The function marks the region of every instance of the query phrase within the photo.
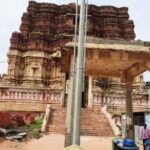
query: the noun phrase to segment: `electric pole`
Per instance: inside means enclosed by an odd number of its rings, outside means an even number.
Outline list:
[[[75,85],[76,83],[75,90],[74,108],[73,129],[72,142],[72,145],[80,145],[80,126],[81,110],[82,94],[83,84],[83,80],[84,62],[84,40],[85,22],[85,0],[81,0],[80,10],[80,14],[79,31],[78,47],[77,60],[76,72]]]

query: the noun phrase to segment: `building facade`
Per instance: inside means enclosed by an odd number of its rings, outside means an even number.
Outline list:
[[[51,104],[52,108],[64,109],[69,101],[68,96],[70,82],[71,64],[67,64],[71,61],[71,57],[65,57],[65,62],[63,58],[65,46],[68,42],[73,41],[75,22],[75,4],[72,3],[67,5],[58,5],[46,3],[38,3],[34,1],[29,1],[27,12],[23,13],[21,20],[20,31],[12,33],[8,55],[8,74],[0,78],[0,110],[17,111],[25,111],[44,112],[46,104]],[[111,6],[101,6],[89,5],[89,13],[87,27],[87,36],[97,38],[120,41],[125,40],[130,42],[134,41],[135,36],[134,29],[134,25],[133,21],[129,19],[128,8],[124,7],[118,8]],[[83,93],[82,108],[91,109],[97,108],[101,109],[102,105],[107,105],[110,112],[113,113],[122,113],[122,106],[124,106],[126,101],[125,94],[125,84],[123,84],[119,78],[102,76],[85,76],[85,89]],[[143,75],[140,75],[135,78],[133,88],[133,104],[138,107],[143,106],[145,109],[149,103],[146,90],[144,90],[144,84]],[[119,112],[114,111],[115,106]],[[96,53],[95,57],[100,54]]]

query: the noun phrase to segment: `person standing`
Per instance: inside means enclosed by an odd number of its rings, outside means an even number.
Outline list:
[[[145,142],[149,139],[149,135],[150,135],[149,129],[148,129],[146,124],[144,124],[144,127],[141,132],[141,138],[143,141],[143,149],[146,150]]]

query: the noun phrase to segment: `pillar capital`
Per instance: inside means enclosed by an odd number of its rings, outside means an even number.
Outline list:
[[[146,65],[149,71],[150,71],[150,62],[147,62]]]
[[[126,72],[123,72],[121,76],[121,82],[128,84],[133,84],[134,78],[135,77],[128,76]]]
[[[134,81],[134,78],[127,78],[125,81],[126,84],[128,85],[132,85]]]

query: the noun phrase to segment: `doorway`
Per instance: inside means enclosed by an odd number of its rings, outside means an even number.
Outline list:
[[[133,114],[134,126],[134,130],[135,134],[134,132],[135,136],[135,141],[138,142],[140,141],[140,137],[141,129],[143,128],[145,121],[145,119],[144,112],[137,112],[139,113],[135,113]]]

